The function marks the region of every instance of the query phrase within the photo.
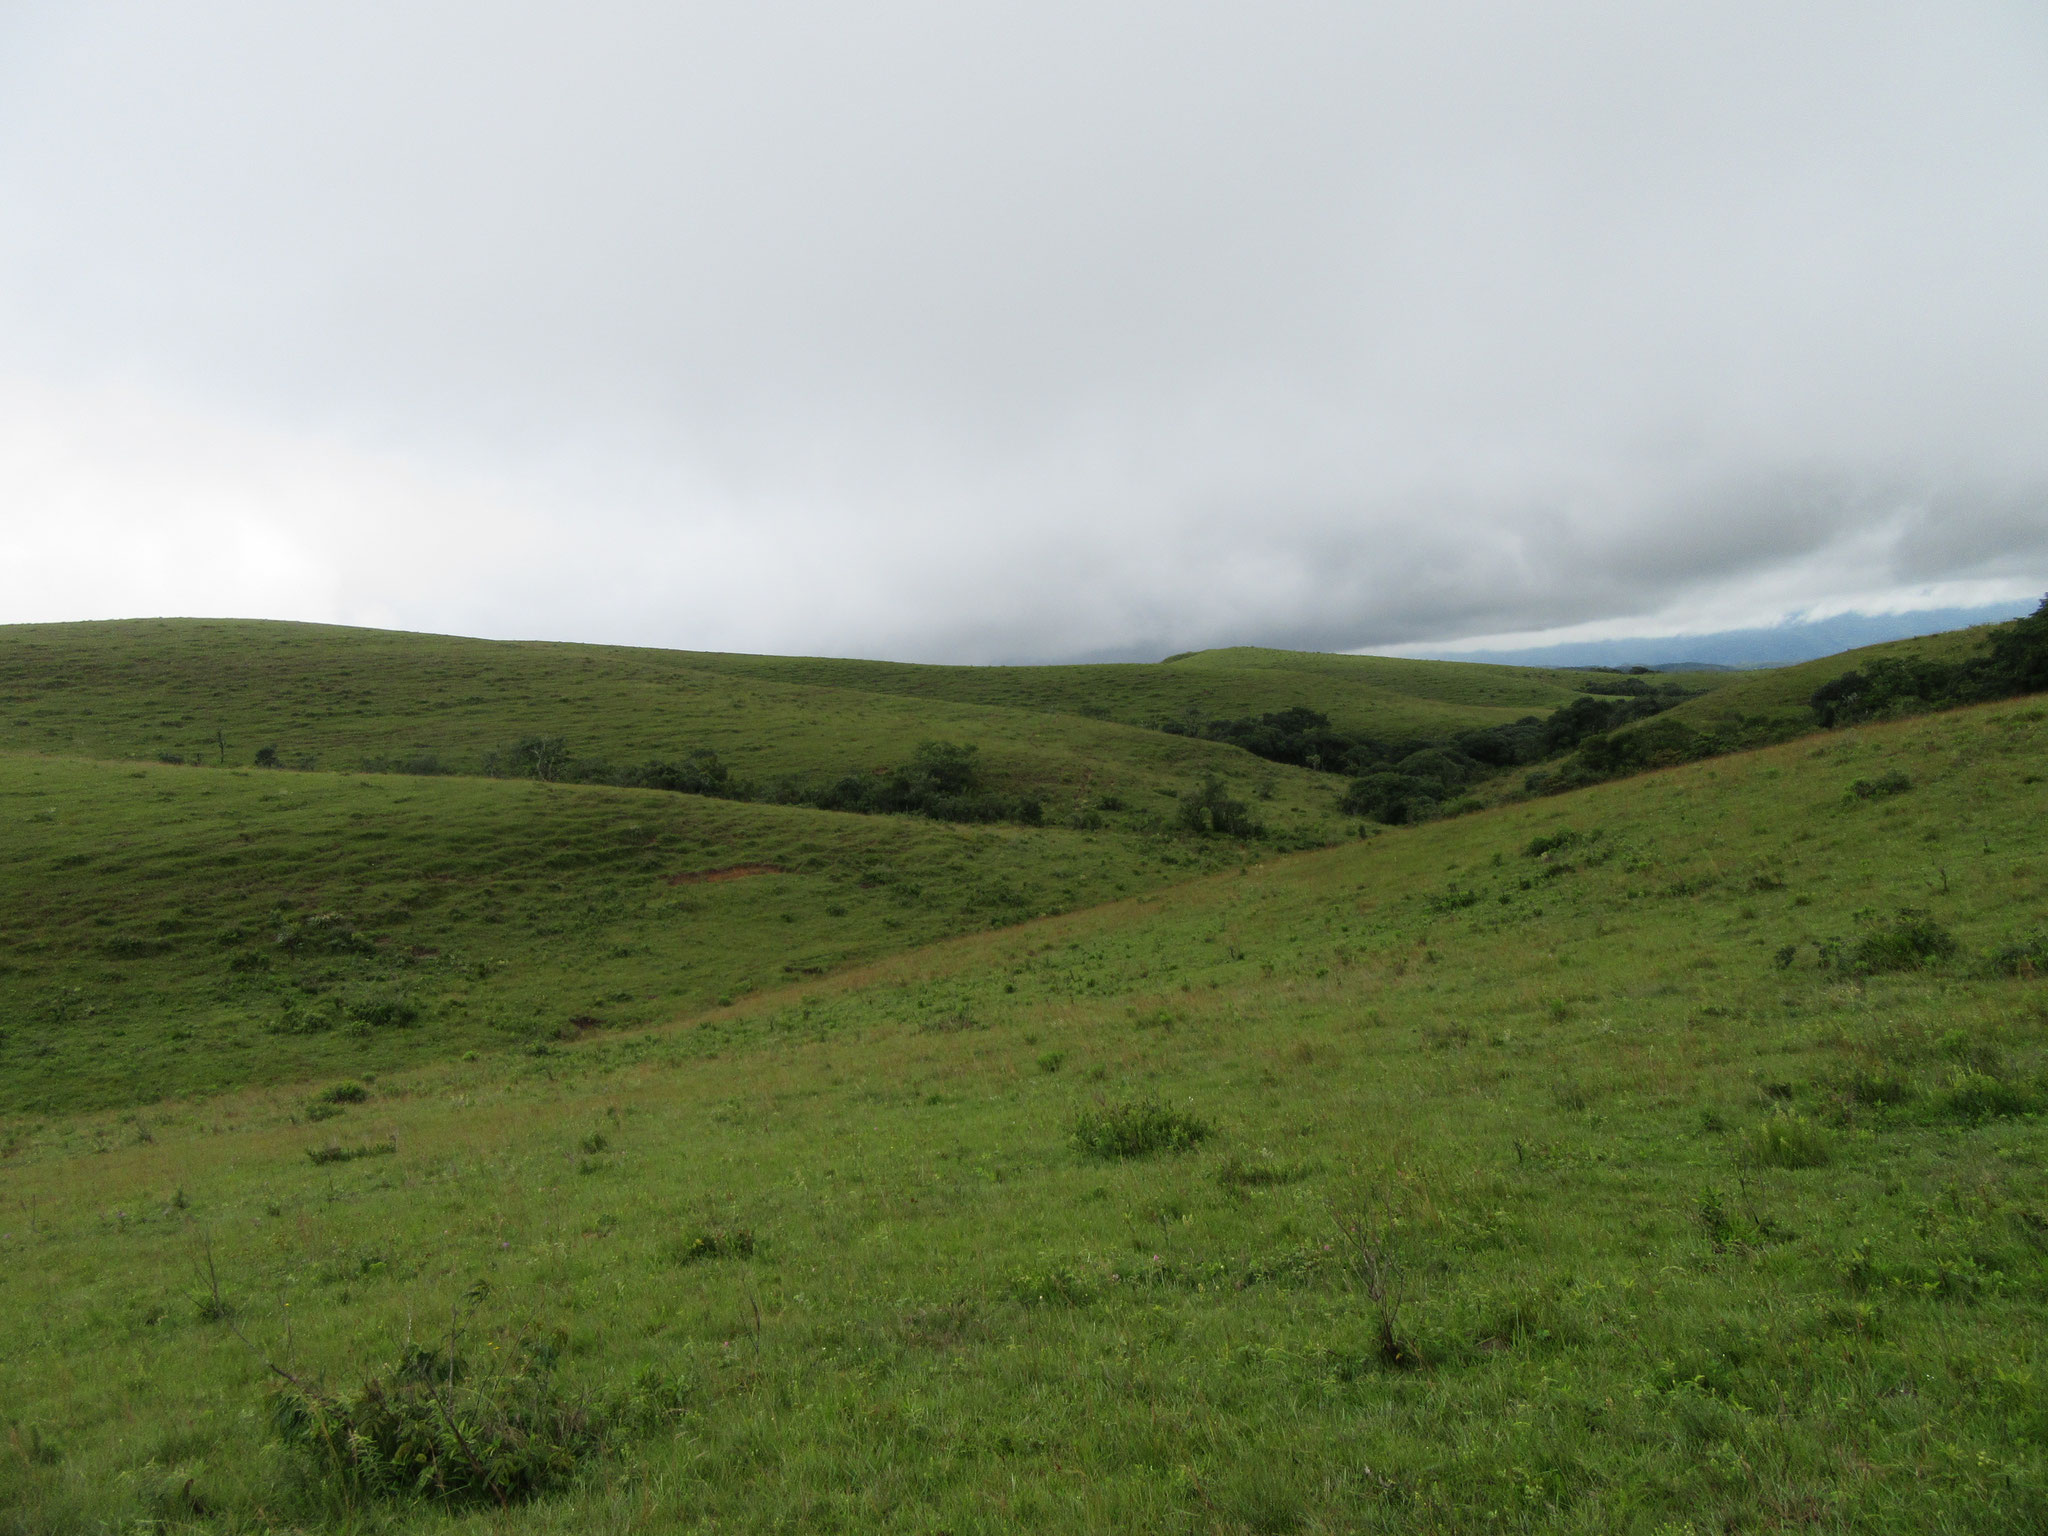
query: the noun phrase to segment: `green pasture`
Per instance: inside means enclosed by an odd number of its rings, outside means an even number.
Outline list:
[[[142,620],[105,623],[0,627],[0,750],[247,766],[264,746],[286,767],[335,770],[410,763],[471,775],[525,737],[562,737],[572,754],[630,766],[710,747],[740,776],[767,790],[784,779],[813,785],[906,763],[922,741],[971,744],[992,790],[1042,795],[1049,819],[1065,821],[1089,810],[1125,830],[1145,830],[1173,811],[1169,799],[1212,773],[1232,783],[1276,836],[1295,843],[1328,842],[1346,827],[1334,809],[1343,787],[1322,774],[1257,759],[1233,746],[1033,707],[928,698],[710,668],[716,658],[680,652],[548,643],[513,643],[260,621]],[[1264,709],[1298,703],[1289,689],[1268,689]],[[854,674],[870,663],[826,663]]]
[[[1239,647],[1188,653],[1162,663],[975,667],[689,653],[691,665],[741,676],[928,699],[1072,714],[1152,727],[1191,719],[1242,718],[1304,704],[1329,716],[1336,728],[1394,739],[1424,739],[1547,713],[1577,697],[1582,685],[1602,678],[1585,672]],[[1719,674],[1701,674],[1709,687],[1723,681]]]
[[[829,774],[902,762],[919,741],[936,736],[978,743],[1001,785],[1082,794],[1091,785],[1147,783],[1243,763],[1233,748],[1161,734],[1156,727],[1193,718],[1254,716],[1303,704],[1327,714],[1340,730],[1419,739],[1550,713],[1598,676],[1581,672],[1241,648],[1194,653],[1164,664],[974,667],[735,655],[553,643],[499,642],[283,622],[167,619],[0,627],[0,747],[101,757],[173,755],[245,765],[259,746],[275,746],[283,761],[349,768],[366,759],[439,754],[450,767],[470,772],[486,753],[528,734],[565,735],[575,750],[627,762],[709,745],[750,777]]]
[[[657,1020],[970,930],[1088,906],[1238,860],[1234,845],[1109,831],[949,826],[914,818],[855,816],[657,792],[468,778],[275,772],[0,755],[0,1110],[93,1108],[325,1071],[372,1071],[517,1040],[529,1045]]]
[[[1674,720],[1739,741],[1778,739],[1807,734],[1817,729],[1809,700],[1820,686],[1868,661],[1880,658],[1917,658],[1953,662],[1980,651],[1992,626],[1978,626],[1946,633],[1886,642],[1807,662],[1780,667],[1728,674],[1683,674],[1688,687],[1703,678],[1718,678],[1720,685],[1654,719]],[[1650,724],[1646,719],[1620,729],[1639,730]]]
[[[88,1113],[16,1112],[0,1123],[0,1358],[7,1361],[0,1531],[319,1531],[2010,1532],[2048,1526],[2048,1137],[2043,1137],[2048,709],[2023,701],[1829,735],[1205,875],[1172,889],[957,937],[841,974],[793,979],[709,1009],[682,996],[555,1041],[467,1032],[434,1062],[296,1057],[306,1037],[245,1030],[248,1087]],[[733,858],[697,818],[756,809],[540,789],[430,784],[15,763],[4,825],[55,839],[25,776],[42,771],[102,820],[92,848],[137,865],[191,847],[181,885],[197,903],[250,866],[204,867],[201,847],[255,858],[273,821],[333,871],[274,878],[378,886],[391,939],[521,968],[520,994],[561,1015],[602,990],[603,947],[663,943],[665,885],[629,909],[626,880]],[[545,1406],[562,1456],[549,1492],[455,1504],[371,1491],[335,1471],[370,1464],[291,1405],[414,1403],[452,1478],[472,1476],[470,1434]],[[784,863],[847,822],[906,838],[924,826],[791,814],[745,826]],[[36,891],[66,932],[131,882],[67,886],[51,841]],[[791,940],[824,946],[833,873],[872,856],[847,846],[802,887]],[[557,879],[565,924],[602,880],[621,890],[600,930],[530,934]],[[548,849],[620,836],[628,806],[642,837],[676,841],[555,873]],[[421,887],[481,841],[474,885],[433,903],[395,894],[402,868]],[[206,906],[160,961],[200,989],[199,943],[234,914]],[[534,816],[532,875],[495,863],[495,823]],[[503,951],[442,924],[489,901],[505,909]],[[1075,904],[1129,877],[1072,854]],[[933,828],[889,867],[917,871],[962,834]],[[109,1055],[158,1061],[144,1009]],[[134,821],[121,792],[168,796],[163,832]],[[148,943],[152,904],[99,927]],[[35,919],[9,897],[10,962]],[[850,925],[910,912],[847,899]],[[998,845],[957,871],[956,910]],[[543,1464],[530,1443],[490,1476]],[[47,1058],[7,1056],[10,1086]]]

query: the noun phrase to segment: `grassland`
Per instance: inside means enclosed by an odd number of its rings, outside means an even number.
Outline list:
[[[2043,1137],[2048,709],[2025,700],[1807,740],[1279,859],[928,947],[640,1027],[533,1045],[476,1032],[473,1057],[387,1067],[356,1088],[325,1075],[101,1113],[15,1114],[4,1121],[0,1357],[10,1362],[0,1530],[269,1530],[2014,1531],[2048,1526],[2048,1137]],[[458,1509],[350,1493],[270,1429],[274,1364],[339,1391],[412,1358],[446,1363],[457,1409],[507,1375],[586,1406],[603,1430],[551,1494]],[[481,799],[383,806],[440,784],[152,769],[27,764],[13,773],[62,775],[110,848],[117,793],[209,796],[108,862],[263,849],[267,815],[392,910],[393,942],[458,945],[443,905],[382,894],[407,865],[458,860]],[[627,813],[657,840],[554,878],[618,884],[620,900],[589,933],[521,936],[531,996],[588,997],[610,984],[588,951],[656,940],[670,914],[625,896],[626,880],[744,855],[691,818],[730,808],[500,784],[562,847],[599,847]],[[1116,1115],[1181,1128],[1144,1156],[1092,1157]],[[346,824],[356,804],[411,830],[387,869]],[[869,850],[823,850],[808,901],[830,901]],[[525,925],[549,910],[539,874],[496,902]],[[66,824],[16,795],[7,822],[55,839]],[[245,1057],[304,1050],[302,1037],[244,1031]],[[507,881],[487,834],[470,904]],[[767,829],[793,864],[822,822]],[[1072,855],[1077,903],[1116,878]],[[101,930],[150,942],[147,902]],[[233,799],[289,791],[319,798],[303,810]],[[213,901],[200,865],[164,882]],[[993,843],[959,870],[958,911]]]
[[[0,1110],[98,1108],[317,1072],[368,1072],[515,1040],[538,1050],[567,1035],[648,1022],[963,932],[1098,903],[1240,859],[1235,846],[1102,831],[946,826],[915,818],[850,816],[665,793],[468,778],[289,773],[0,755]]]
[[[1193,718],[1242,718],[1301,703],[1328,715],[1336,728],[1397,739],[1435,737],[1551,712],[1600,677],[1580,670],[1513,667],[1240,647],[1188,653],[1158,664],[963,667],[814,659],[692,654],[690,664],[739,676],[869,691],[904,697],[1030,709],[1151,726]],[[1723,676],[1703,673],[1691,686],[1719,687]]]
[[[0,627],[0,748],[102,758],[179,758],[246,765],[259,747],[273,746],[285,764],[342,769],[431,758],[465,773],[524,735],[565,736],[574,750],[628,764],[706,746],[755,781],[826,778],[905,762],[919,742],[935,738],[975,744],[997,789],[1042,793],[1058,814],[1108,790],[1143,797],[1215,773],[1262,794],[1266,819],[1288,836],[1328,837],[1335,829],[1329,781],[1216,743],[1161,733],[1159,725],[1192,717],[1252,715],[1301,704],[1326,712],[1339,728],[1395,738],[1430,737],[1547,712],[1571,700],[1589,673],[1240,649],[1199,653],[1166,664],[1047,667],[951,667],[480,640],[256,621],[151,620]]]
[[[1719,685],[1677,706],[1659,718],[1716,733],[1732,741],[1758,741],[1807,734],[1816,728],[1809,700],[1820,686],[1872,659],[1913,658],[1948,662],[1958,661],[1981,650],[1991,626],[1980,626],[1946,633],[1886,642],[1803,663],[1754,671],[1720,675]],[[1621,729],[1640,730],[1651,724],[1647,719]],[[1688,685],[1705,674],[1685,674]]]

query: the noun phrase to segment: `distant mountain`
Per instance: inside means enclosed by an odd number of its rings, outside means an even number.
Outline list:
[[[1484,650],[1444,649],[1415,653],[1438,659],[1549,667],[1642,665],[1659,671],[1728,670],[1784,665],[1813,659],[1862,646],[2012,619],[2033,612],[2037,598],[1975,607],[1934,609],[1892,614],[1843,614],[1827,619],[1705,634],[1585,641],[1518,649]]]

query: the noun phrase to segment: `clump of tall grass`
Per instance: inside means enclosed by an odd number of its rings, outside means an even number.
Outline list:
[[[1108,1161],[1131,1159],[1163,1151],[1181,1152],[1194,1148],[1214,1134],[1212,1125],[1199,1117],[1151,1098],[1136,1098],[1081,1108],[1070,1123],[1070,1136],[1075,1145],[1085,1156]]]
[[[668,1263],[679,1266],[726,1258],[751,1258],[757,1249],[755,1234],[747,1227],[707,1227],[684,1232],[671,1237],[661,1247],[662,1256]]]
[[[302,1458],[317,1481],[352,1501],[363,1496],[464,1505],[494,1503],[502,1508],[562,1485],[601,1445],[606,1423],[598,1410],[563,1393],[552,1371],[565,1340],[559,1332],[546,1338],[521,1338],[490,1352],[496,1365],[481,1371],[451,1352],[412,1348],[395,1365],[366,1379],[358,1390],[337,1392],[298,1378],[289,1378],[272,1393],[268,1410],[272,1431]]]
[[[1825,1166],[1831,1159],[1827,1138],[1819,1128],[1795,1113],[1779,1113],[1749,1128],[1744,1134],[1738,1147],[1738,1159],[1752,1166],[1797,1169]]]

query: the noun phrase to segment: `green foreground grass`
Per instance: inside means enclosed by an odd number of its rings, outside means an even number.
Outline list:
[[[1848,732],[1220,873],[1168,892],[968,937],[659,1027],[379,1074],[362,1092],[327,1079],[100,1114],[7,1119],[0,1356],[10,1363],[0,1529],[1204,1531],[2014,1531],[2048,1526],[2048,1184],[2040,950],[2048,709],[2022,702]],[[531,1502],[444,1507],[352,1494],[269,1430],[270,1361],[341,1391],[456,1330],[470,1373],[447,1386],[458,1407],[511,1355],[604,1425],[558,1489]]]

